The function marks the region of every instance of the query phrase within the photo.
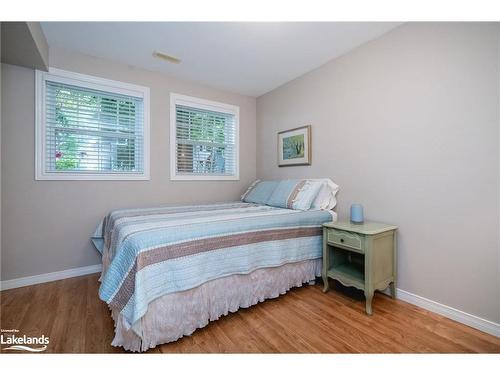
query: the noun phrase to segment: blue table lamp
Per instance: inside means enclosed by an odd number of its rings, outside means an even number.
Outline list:
[[[352,204],[350,210],[350,221],[355,224],[362,224],[364,221],[363,206],[360,204]]]

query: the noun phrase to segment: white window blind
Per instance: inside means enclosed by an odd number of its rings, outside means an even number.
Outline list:
[[[237,111],[231,106],[227,107],[219,103],[208,105],[205,100],[197,104],[191,97],[188,102],[181,100],[175,101],[175,153],[172,157],[175,161],[174,170],[174,176],[183,179],[238,179],[237,136]]]
[[[145,150],[144,97],[136,96],[71,84],[49,77],[43,81],[43,114],[41,134],[41,166],[44,176],[62,176],[66,175],[93,176],[106,176],[119,179],[124,176],[133,177],[145,176]]]

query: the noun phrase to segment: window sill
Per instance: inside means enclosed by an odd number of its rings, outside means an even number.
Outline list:
[[[103,174],[86,174],[55,173],[35,175],[35,180],[40,181],[75,181],[79,180],[100,181],[132,181],[136,180],[141,181],[150,180],[149,174],[142,174],[138,175],[132,174],[109,175]]]
[[[198,175],[200,176],[188,175],[172,175],[170,178],[171,181],[238,181],[240,180],[239,176],[204,176]]]

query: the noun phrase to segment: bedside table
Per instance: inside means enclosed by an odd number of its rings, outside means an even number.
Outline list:
[[[353,224],[348,220],[323,224],[323,263],[322,276],[324,284],[323,292],[327,292],[329,288],[329,278],[335,279],[344,285],[354,287],[363,291],[366,298],[366,313],[372,315],[372,301],[375,290],[383,290],[390,285],[392,298],[395,298],[396,280],[396,226],[373,222],[366,222],[362,224]]]

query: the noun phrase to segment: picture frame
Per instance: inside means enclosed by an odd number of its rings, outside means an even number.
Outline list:
[[[311,165],[312,146],[311,143],[311,125],[308,125],[278,132],[277,146],[278,152],[278,167]]]

